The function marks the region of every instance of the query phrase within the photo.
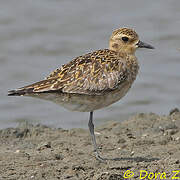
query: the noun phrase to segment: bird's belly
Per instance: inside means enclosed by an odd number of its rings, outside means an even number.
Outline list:
[[[115,92],[111,92],[104,95],[92,96],[84,95],[76,97],[78,96],[75,96],[71,97],[71,100],[66,101],[58,103],[57,101],[57,103],[72,111],[88,112],[100,109],[108,106],[116,102],[122,98],[127,92],[129,90],[125,89],[127,90],[123,89],[125,90],[120,92],[119,91]]]
[[[52,101],[60,105],[69,110],[73,111],[88,112],[103,108],[112,104],[116,102],[122,98],[127,92],[131,86],[129,83],[127,83],[120,86],[120,87],[112,91],[104,93],[101,95],[90,95],[78,94],[58,93],[40,93],[32,96],[39,98]]]

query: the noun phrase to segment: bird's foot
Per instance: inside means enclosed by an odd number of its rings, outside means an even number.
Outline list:
[[[100,156],[99,152],[98,151],[94,151],[96,159],[101,162],[106,163],[106,161],[109,161],[107,160],[112,161],[118,161],[122,159],[120,158],[107,158]]]
[[[97,152],[99,151],[94,151],[96,159],[101,162],[105,163],[107,159],[108,158],[105,158],[101,157],[99,153]]]

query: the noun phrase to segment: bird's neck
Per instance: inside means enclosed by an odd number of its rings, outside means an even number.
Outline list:
[[[129,75],[129,79],[130,81],[134,81],[136,78],[136,76],[138,72],[139,68],[139,64],[137,59],[135,55],[136,54],[130,54],[123,52],[118,52],[117,54],[119,60],[120,58],[120,61],[124,61],[124,62],[126,66],[130,71],[128,72],[130,72]]]

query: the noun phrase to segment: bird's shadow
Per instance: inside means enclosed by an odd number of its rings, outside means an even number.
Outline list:
[[[119,157],[115,158],[105,158],[105,160],[109,160],[112,161],[110,160],[115,161],[128,161],[143,162],[150,162],[160,160],[159,158],[151,158],[141,157],[137,156],[139,157],[125,157],[117,158]]]

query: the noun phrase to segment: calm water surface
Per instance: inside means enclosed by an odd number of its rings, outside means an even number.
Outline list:
[[[125,26],[135,28],[142,40],[155,46],[156,50],[139,50],[136,54],[140,63],[140,71],[138,77],[129,93],[120,101],[104,109],[95,112],[95,124],[101,124],[108,120],[116,120],[121,121],[138,112],[153,112],[161,114],[167,114],[171,108],[180,107],[180,49],[180,11],[180,0],[169,0],[149,1],[139,0],[135,1],[129,0],[97,1],[93,0],[89,1],[79,0],[80,1],[46,0],[27,1],[23,0],[0,0],[0,92],[0,128],[13,127],[25,119],[33,123],[40,123],[56,127],[70,128],[75,127],[85,127],[86,129],[89,113],[70,112],[51,102],[25,97],[7,97],[7,90],[19,87],[41,80],[53,70],[75,57],[94,50],[108,47],[108,43],[109,37],[114,29]]]

